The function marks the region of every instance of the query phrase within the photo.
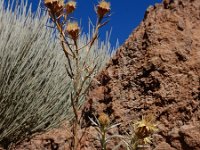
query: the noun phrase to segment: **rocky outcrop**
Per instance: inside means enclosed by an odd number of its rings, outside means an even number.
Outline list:
[[[119,122],[123,124],[118,128],[118,133],[123,134],[129,127],[129,123],[141,117],[142,115],[153,114],[159,123],[159,133],[155,134],[154,143],[151,149],[162,149],[195,150],[200,149],[199,135],[200,135],[199,125],[200,117],[200,64],[200,1],[198,0],[164,0],[162,4],[158,4],[154,6],[150,6],[146,12],[145,17],[140,25],[130,36],[125,43],[118,50],[116,54],[110,61],[105,68],[93,83],[88,99],[88,104],[84,111],[86,115],[85,125],[87,126],[87,115],[98,115],[102,112],[109,114],[113,122]]]

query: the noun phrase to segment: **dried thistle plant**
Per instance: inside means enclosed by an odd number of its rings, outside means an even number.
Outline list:
[[[73,12],[76,8],[76,2],[74,1],[69,1],[68,3],[67,1],[65,8],[66,6],[65,10],[66,8],[66,13],[69,14]]]
[[[106,0],[102,0],[102,2],[101,0],[97,6],[97,13],[99,17],[99,18],[103,18],[107,13],[109,13],[111,8],[110,7],[110,3],[105,1]]]
[[[109,136],[107,135],[108,131],[120,125],[120,123],[114,124],[112,124],[108,115],[104,113],[101,113],[98,118],[98,119],[95,117],[94,116],[95,120],[94,120],[90,118],[89,118],[93,125],[95,125],[95,128],[98,133],[98,137],[93,137],[100,142],[101,146],[101,150],[106,150],[107,144],[110,141],[114,138],[121,138],[123,137],[117,134],[113,134],[115,135]]]
[[[79,36],[81,32],[77,22],[72,22],[69,16],[76,10],[76,2],[70,0],[65,5],[63,1],[55,0],[44,0],[44,3],[47,8],[49,15],[51,19],[55,25],[58,32],[59,32],[61,45],[67,61],[67,67],[66,65],[67,74],[70,78],[72,82],[71,87],[74,89],[70,96],[72,108],[73,108],[74,117],[72,130],[73,134],[73,138],[71,147],[73,150],[77,150],[80,140],[77,133],[80,117],[78,113],[79,107],[80,102],[88,91],[92,77],[97,69],[97,64],[94,63],[96,58],[91,59],[88,61],[89,56],[95,43],[98,38],[99,29],[103,26],[109,22],[107,21],[103,21],[105,17],[109,17],[110,8],[110,4],[103,0],[97,5],[96,10],[98,16],[96,26],[92,36],[90,40],[86,45],[82,46],[79,45]],[[81,55],[82,51],[86,51],[86,55]]]
[[[158,131],[157,124],[155,123],[155,119],[153,115],[148,115],[144,117],[139,121],[137,121],[132,123],[132,128],[133,132],[132,134],[128,134],[128,136],[127,140],[122,140],[125,142],[127,149],[128,150],[136,150],[140,148],[143,148],[148,147],[149,144],[151,144],[152,138],[151,139],[152,134],[153,134]]]

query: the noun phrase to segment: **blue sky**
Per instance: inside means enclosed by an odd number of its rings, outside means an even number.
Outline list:
[[[105,31],[109,31],[112,27],[112,32],[110,41],[113,46],[114,46],[118,38],[120,46],[128,37],[133,30],[139,25],[142,20],[144,16],[145,10],[151,5],[162,2],[162,0],[113,0],[109,0],[111,3],[112,16],[110,18],[110,22],[105,26],[101,29],[100,36],[100,37],[103,41],[105,37]],[[76,0],[77,2],[77,9],[75,14],[74,14],[77,19],[81,20],[81,24],[84,32],[88,32],[88,18],[92,18],[91,19],[95,24],[96,15],[94,11],[94,5],[97,4],[98,0]],[[28,0],[30,5],[31,2],[33,11],[37,8],[39,1],[40,0]]]

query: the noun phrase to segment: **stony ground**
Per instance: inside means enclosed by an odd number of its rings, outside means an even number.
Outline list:
[[[87,103],[83,109],[82,113],[85,117],[82,122],[82,127],[86,127],[90,134],[85,135],[83,140],[81,149],[90,150],[98,149],[98,142],[94,141],[91,134],[96,134],[93,127],[88,124],[88,116],[96,115],[97,116],[102,112],[107,113],[113,122],[122,123],[116,130],[109,134],[116,132],[122,135],[130,129],[129,123],[141,117],[142,115],[153,114],[158,122],[159,132],[153,135],[154,142],[149,149],[160,150],[200,150],[200,82],[200,0],[164,0],[164,2],[148,8],[143,21],[122,46],[118,49],[116,54],[110,61],[105,68],[96,78],[93,83],[87,99]],[[69,149],[67,140],[70,136],[69,129],[65,126],[58,129],[53,130],[48,133],[38,136],[28,141],[23,142],[14,149],[18,150],[22,149],[43,150],[47,149],[60,150],[65,150]],[[111,149],[118,141],[114,141],[107,146]]]

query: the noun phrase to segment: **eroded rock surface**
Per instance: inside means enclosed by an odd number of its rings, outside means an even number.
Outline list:
[[[118,133],[123,134],[128,130],[130,122],[139,118],[143,115],[154,114],[158,122],[160,141],[156,144],[152,144],[152,149],[162,149],[166,146],[166,150],[170,149],[189,150],[200,149],[199,140],[200,130],[199,132],[200,110],[200,44],[200,0],[165,0],[163,4],[159,4],[149,7],[143,21],[137,29],[133,32],[125,43],[118,49],[117,53],[110,61],[100,75],[96,78],[98,82],[94,81],[88,99],[92,106],[86,108],[87,116],[93,114],[97,116],[99,113],[104,112],[110,115],[113,122],[121,122],[122,124],[118,129]]]

